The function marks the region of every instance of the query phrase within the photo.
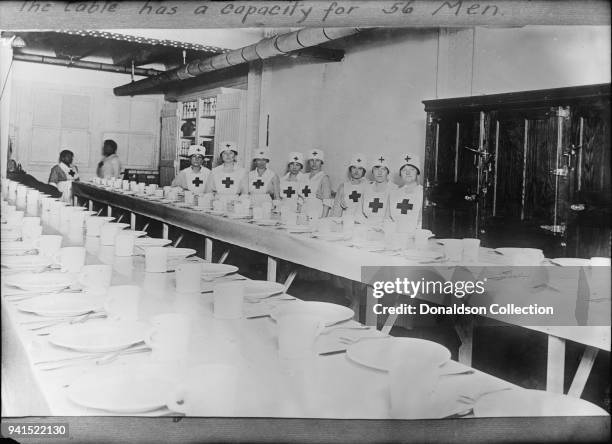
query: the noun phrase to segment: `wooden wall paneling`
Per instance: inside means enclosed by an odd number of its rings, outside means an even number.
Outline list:
[[[497,120],[499,130],[495,177],[496,187],[496,207],[495,216],[512,219],[520,219],[521,207],[523,158],[524,128],[525,130],[524,119],[508,116]]]
[[[29,158],[29,164],[50,165],[58,162],[59,156],[58,146],[60,146],[61,136],[61,131],[59,128],[33,127],[31,133],[31,142]]]
[[[83,129],[87,130],[90,126],[91,104],[91,96],[87,95],[63,94],[61,100],[61,128]]]
[[[160,154],[159,168],[160,170],[160,185],[164,186],[170,184],[175,174],[175,163],[177,159],[178,121],[178,104],[175,102],[165,102],[162,107],[161,114]]]
[[[437,116],[433,113],[427,113],[426,125],[425,156],[424,160],[423,177],[424,194],[423,205],[423,219],[422,223],[424,228],[433,229],[433,219],[435,211],[435,207],[431,201],[432,197],[431,194],[435,179],[436,157],[438,142],[437,136],[439,123]]]
[[[129,131],[130,127],[130,98],[120,98],[106,95],[101,99],[103,100],[104,118],[104,128],[109,129],[113,129],[117,131]]]
[[[37,88],[36,90],[32,91],[33,99],[33,115],[32,126],[41,126],[59,128],[61,124],[62,108],[62,97],[60,92],[56,91],[49,91]]]
[[[129,147],[127,164],[134,168],[151,169],[155,168],[157,164],[158,152],[156,148],[156,141],[153,134],[135,134],[131,133],[128,138],[128,145]]]
[[[91,136],[89,130],[66,129],[62,129],[61,132],[60,145],[61,149],[70,149],[74,154],[74,161],[79,169],[87,166],[90,162],[90,154],[91,150],[90,144]]]
[[[527,150],[525,186],[525,203],[524,212],[526,220],[532,220],[538,224],[552,225],[554,219],[555,197],[555,177],[551,172],[557,165],[556,156],[557,117],[548,115],[548,117],[527,119],[528,123],[527,136]]]
[[[244,134],[240,127],[241,117],[241,104],[243,104],[243,92],[232,93],[220,94],[217,97],[215,128],[215,146],[213,167],[218,163],[219,151],[219,144],[225,141],[232,141],[238,143],[238,162],[241,166],[245,166],[244,146],[240,146],[241,133]]]

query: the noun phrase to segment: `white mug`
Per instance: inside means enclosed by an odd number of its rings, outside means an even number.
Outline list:
[[[444,239],[444,252],[445,256],[448,261],[461,261],[463,256],[463,243],[461,239]]]
[[[208,210],[211,209],[211,204],[213,196],[212,193],[206,193],[198,196],[198,207],[204,209]]]
[[[214,318],[219,319],[241,319],[243,315],[244,283],[238,282],[225,282],[216,284],[213,291],[214,302],[213,305]]]
[[[291,313],[281,314],[277,320],[278,330],[279,358],[288,359],[301,359],[313,356],[315,341],[325,327],[324,321],[317,315],[310,313]]]
[[[162,189],[157,189],[154,191],[154,195],[159,198],[163,198],[165,194],[164,190]]]
[[[76,273],[80,272],[84,265],[86,256],[86,251],[84,247],[62,247],[56,255],[58,262],[61,266],[61,271],[65,272]]]
[[[104,308],[109,318],[115,320],[138,320],[139,314],[140,287],[133,285],[121,285],[108,287],[107,298],[104,305]]]
[[[36,226],[24,227],[22,230],[22,239],[24,242],[33,241],[37,240],[42,234],[42,226],[38,225],[34,225]]]
[[[121,231],[121,229],[115,237],[115,255],[124,257],[133,255],[134,246],[135,242],[135,236],[132,232],[128,231]]]
[[[416,229],[414,236],[415,248],[423,250],[428,248],[428,239],[434,235],[430,230],[422,229]]]
[[[79,282],[86,293],[98,295],[106,294],[109,287],[110,287],[112,278],[112,266],[105,264],[94,264],[92,265],[86,265],[82,267],[79,277]]]
[[[111,222],[107,222],[102,225],[100,229],[100,245],[115,245],[115,239],[120,230],[124,230],[123,229],[130,224],[124,224]]]
[[[28,190],[26,197],[26,212],[30,215],[35,215],[38,213],[40,193],[38,190]]]
[[[142,182],[138,182],[137,187],[137,191],[140,193],[144,194],[146,189],[146,183]]]
[[[195,262],[191,262],[189,263],[184,263],[177,265],[175,269],[176,287],[176,292],[183,293],[201,292],[201,281],[202,267],[201,263]]]
[[[395,419],[413,419],[436,418],[437,414],[434,396],[440,374],[439,363],[425,357],[416,358],[406,352],[392,355],[391,367],[388,374],[391,405],[391,417]]]
[[[36,242],[39,255],[49,257],[53,257],[58,254],[61,248],[63,238],[59,235],[41,235]]]
[[[85,220],[86,232],[87,236],[100,236],[100,233],[102,225],[115,219],[114,217],[106,216],[91,216]]]
[[[182,413],[188,416],[200,416],[204,417],[223,416],[231,416],[235,414],[238,374],[238,370],[235,366],[220,364],[203,364],[188,369],[181,379],[181,383],[172,391],[166,405],[170,410]]]
[[[191,321],[189,317],[183,314],[173,313],[168,313],[155,316],[151,319],[152,329],[145,334],[145,343],[150,346],[152,350],[151,357],[152,361],[180,361],[186,357],[188,351],[191,332]]]
[[[184,196],[184,200],[185,204],[189,205],[193,205],[194,203],[194,195],[192,191],[186,190],[185,189]]]
[[[479,258],[480,239],[474,238],[463,238],[462,241],[463,256],[463,260],[467,262],[477,262]]]
[[[147,247],[145,250],[145,272],[167,272],[167,249],[164,247]]]

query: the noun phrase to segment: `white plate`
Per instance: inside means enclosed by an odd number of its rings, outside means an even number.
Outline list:
[[[175,386],[174,382],[162,372],[158,371],[155,366],[133,366],[121,365],[102,368],[82,376],[72,383],[67,393],[70,400],[79,405],[85,407],[120,413],[141,413],[155,410],[165,406]]]
[[[46,273],[23,273],[5,277],[5,285],[16,287],[26,290],[33,291],[42,290],[50,292],[64,289],[69,287],[72,283],[72,279],[70,275],[58,272],[50,272]]]
[[[555,258],[550,260],[551,263],[564,267],[590,267],[591,263],[590,259],[576,258]]]
[[[126,230],[126,232],[128,232],[132,234],[137,237],[142,237],[147,235],[148,234],[146,231],[138,230]]]
[[[261,226],[275,226],[280,224],[281,223],[277,220],[271,219],[261,219],[257,220],[253,220],[253,224],[254,223]]]
[[[207,213],[213,215],[221,216],[225,215],[225,212],[223,211],[211,210],[207,210]]]
[[[52,262],[50,258],[37,255],[13,256],[6,256],[2,255],[0,259],[0,264],[5,267],[16,270],[28,270],[37,271],[42,270],[49,266]]]
[[[336,241],[345,240],[350,239],[351,235],[346,233],[330,232],[332,233],[313,233],[313,237],[323,240],[330,241]]]
[[[164,246],[168,245],[173,242],[172,241],[168,239],[152,238],[147,238],[141,238],[135,239],[135,245],[139,247],[158,246]]]
[[[23,302],[19,304],[18,309],[25,312],[34,313],[43,316],[55,317],[58,316],[77,316],[102,309],[103,304],[99,298],[76,293],[58,293],[49,295],[36,297]]]
[[[252,215],[236,214],[229,213],[227,216],[228,218],[233,219],[252,219]]]
[[[347,307],[340,305],[331,303],[314,301],[300,301],[296,303],[282,305],[275,308],[271,314],[272,318],[276,320],[280,316],[283,314],[292,313],[307,313],[319,316],[324,322],[326,326],[328,326],[351,319],[354,317],[354,311]]]
[[[212,263],[203,263],[202,268],[202,277],[206,279],[212,279],[236,272],[238,271],[238,267],[232,265]]]
[[[542,250],[530,248],[507,247],[503,248],[498,248],[494,249],[494,251],[501,254],[505,256],[511,256],[519,254],[533,254],[537,253],[543,257]]]
[[[313,228],[307,225],[283,225],[282,227],[288,231],[290,233],[299,233],[312,232]]]
[[[601,408],[580,398],[538,390],[518,389],[494,392],[484,395],[473,406],[474,416],[479,417],[524,417],[547,416],[609,416],[607,412]]]
[[[450,351],[445,347],[435,342],[416,338],[394,337],[383,339],[376,339],[360,341],[348,347],[347,351],[347,355],[352,361],[371,368],[388,372],[392,365],[393,356],[398,354],[407,352],[412,354],[416,360],[426,355],[431,357],[437,361],[442,365],[450,359],[451,355]]]
[[[196,250],[188,248],[167,248],[167,258],[170,259],[183,259],[196,253]]]
[[[271,281],[257,280],[251,280],[245,281],[244,288],[244,293],[245,297],[256,298],[264,298],[276,294],[280,294],[284,293],[285,289],[284,285],[276,282]]]
[[[64,325],[57,328],[51,335],[49,340],[52,344],[78,351],[85,352],[105,352],[118,351],[129,347],[132,345],[143,341],[147,327],[145,323],[134,321],[105,321],[83,324]]]
[[[2,242],[0,248],[1,253],[4,255],[20,255],[32,250],[36,250],[35,246],[31,242],[13,241],[9,241],[7,242]]]
[[[429,250],[419,250],[413,249],[415,250],[406,250],[402,252],[402,256],[409,259],[420,260],[432,260],[440,258],[444,256],[443,252],[439,251],[438,252]]]

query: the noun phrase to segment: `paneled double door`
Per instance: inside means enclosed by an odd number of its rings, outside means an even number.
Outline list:
[[[610,126],[609,85],[597,85],[594,91],[576,88],[580,99],[568,100],[571,88],[554,90],[547,95],[541,91],[522,93],[424,102],[428,111],[425,171],[426,196],[423,222],[439,237],[479,237],[484,245],[493,247],[516,246],[543,248],[548,256],[592,257],[610,255]],[[563,92],[561,99],[555,99],[559,91]]]

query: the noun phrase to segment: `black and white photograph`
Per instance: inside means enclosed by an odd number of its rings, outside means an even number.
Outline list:
[[[0,4],[1,346],[1,435],[17,442],[441,442],[606,442],[610,439],[611,247],[611,44],[610,3],[606,1],[378,1],[13,1]]]

